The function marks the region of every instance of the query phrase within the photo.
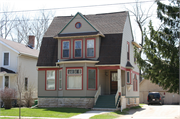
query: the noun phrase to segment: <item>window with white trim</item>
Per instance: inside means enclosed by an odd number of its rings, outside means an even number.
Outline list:
[[[82,89],[82,68],[77,68],[73,69],[69,68],[71,69],[67,69],[67,89]]]
[[[94,57],[95,54],[93,53],[95,52],[94,49],[94,41],[95,43],[94,39],[88,39],[87,42],[87,57]]]
[[[131,72],[127,71],[127,83],[130,83],[130,73]]]
[[[97,81],[96,77],[97,73],[96,75],[96,69],[94,68],[87,68],[88,70],[88,89],[94,89],[92,90],[96,89],[96,79]]]
[[[4,85],[5,88],[9,88],[9,76],[5,76],[5,80]]]
[[[75,44],[75,57],[77,58],[78,57],[82,57],[82,41],[80,40],[76,40],[74,46]]]
[[[55,76],[56,78],[55,74],[55,70],[47,70],[46,73],[46,90],[55,90]]]
[[[62,88],[62,70],[63,69],[59,70],[59,90],[63,89]]]
[[[63,41],[63,58],[69,58],[70,54],[70,41]]]
[[[4,56],[3,63],[4,66],[8,66],[9,64],[9,52],[4,52]]]

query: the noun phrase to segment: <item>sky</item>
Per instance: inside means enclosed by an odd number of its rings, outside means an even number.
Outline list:
[[[132,10],[133,6],[135,6],[135,4],[136,0],[128,0],[124,1],[116,0],[0,0],[0,12],[2,12],[2,8],[4,7],[4,8],[8,6],[8,10],[11,11],[20,11],[29,10],[48,9],[53,9],[52,12],[55,13],[55,16],[67,16],[74,15],[78,12],[79,12],[85,15],[90,14],[107,13],[114,12],[127,11],[127,8]],[[140,31],[134,19],[135,19],[133,15],[131,14],[130,13],[130,18],[132,27],[133,35],[136,42],[140,43],[141,39],[141,36]],[[141,3],[143,11],[147,11],[149,7],[153,4],[153,0],[140,0],[138,1],[143,3]],[[154,4],[151,9],[150,14],[152,14],[152,15],[151,19],[154,20],[154,23],[156,27],[158,26],[159,22],[156,18],[156,4]],[[37,13],[37,11],[27,11],[29,12],[24,12],[22,13],[32,15]],[[149,18],[145,25],[145,27],[148,23],[150,19]],[[83,6],[91,6],[89,7],[81,7]],[[20,14],[23,12],[17,12]],[[58,8],[59,9],[54,9],[54,8]]]

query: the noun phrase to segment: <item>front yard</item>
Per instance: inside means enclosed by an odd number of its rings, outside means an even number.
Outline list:
[[[89,111],[89,109],[73,108],[65,108],[61,107],[63,108],[32,108],[34,109],[28,108],[21,108],[21,116],[28,117],[48,117],[63,118],[68,118],[79,114],[84,113],[87,111]],[[19,116],[19,108],[13,108],[5,110],[6,109],[2,108],[0,110],[0,116]]]

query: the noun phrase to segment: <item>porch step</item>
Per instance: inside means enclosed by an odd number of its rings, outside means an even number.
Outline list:
[[[93,108],[90,110],[101,111],[116,111],[121,109],[119,108]]]
[[[115,95],[100,95],[96,103],[96,106],[95,104],[93,108],[112,108],[116,109],[115,104]]]

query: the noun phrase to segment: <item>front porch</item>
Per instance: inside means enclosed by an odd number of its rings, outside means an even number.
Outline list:
[[[99,83],[98,89],[95,95],[94,104],[93,109],[96,110],[100,110],[98,109],[105,110],[116,110],[120,109],[121,106],[122,108],[123,99],[126,95],[126,88],[125,81],[126,83],[125,71],[120,69],[119,70],[119,66],[117,67],[106,67],[106,69],[102,68],[103,69],[99,68],[99,80],[98,85]]]

